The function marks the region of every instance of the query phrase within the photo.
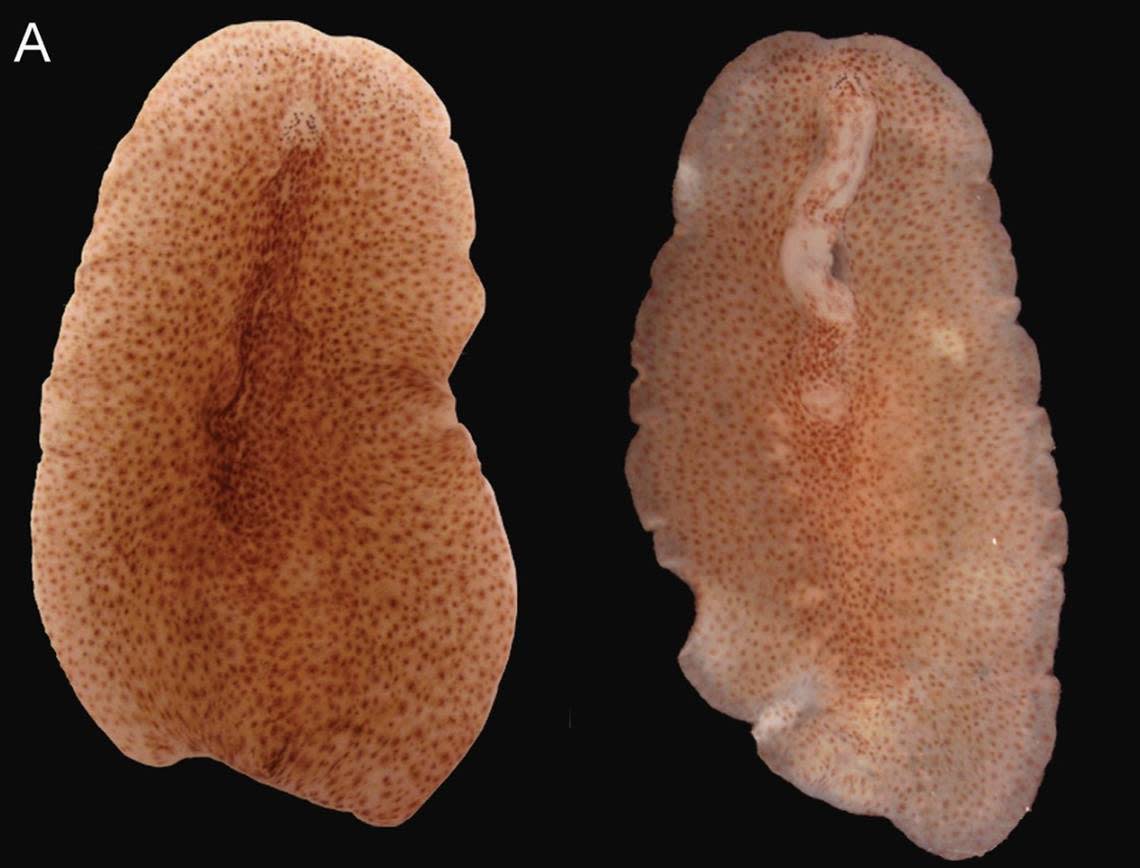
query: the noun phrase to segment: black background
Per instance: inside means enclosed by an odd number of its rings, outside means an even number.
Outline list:
[[[839,36],[865,31],[891,34],[928,53],[980,110],[995,146],[993,175],[1018,263],[1023,323],[1038,345],[1070,528],[1067,594],[1056,670],[1063,686],[1057,747],[1033,810],[986,862],[1015,865],[1097,846],[1090,819],[1097,788],[1085,754],[1098,700],[1092,683],[1091,532],[1097,477],[1084,469],[1084,364],[1098,341],[1074,297],[1082,279],[1073,265],[1073,224],[1084,219],[1076,128],[1095,121],[1071,79],[1051,74],[1066,26],[1037,23],[1034,30],[886,18],[750,16],[730,19],[620,22],[573,12],[456,18],[438,11],[412,19],[379,7],[342,15],[276,11],[212,16],[179,8],[172,15],[86,17],[40,14],[11,20],[1,34],[13,56],[28,17],[36,18],[53,62],[8,64],[8,198],[13,205],[9,338],[12,447],[18,456],[10,492],[14,569],[4,592],[19,712],[11,715],[18,832],[53,847],[81,841],[88,855],[145,856],[159,841],[186,854],[226,844],[269,857],[318,850],[334,862],[353,854],[383,858],[407,834],[377,829],[255,783],[205,759],[156,770],[125,759],[85,715],[54,658],[32,600],[27,519],[36,463],[39,392],[93,213],[102,172],[153,84],[187,47],[225,24],[265,17],[294,17],[329,33],[363,35],[396,51],[428,80],[447,106],[473,182],[478,228],[471,256],[487,289],[487,311],[451,378],[461,420],[471,430],[499,501],[516,559],[520,593],[517,637],[491,718],[465,760],[404,829],[429,848],[489,835],[504,845],[535,836],[558,853],[687,841],[709,849],[739,839],[745,859],[854,857],[884,864],[936,864],[882,819],[855,817],[803,795],[763,767],[746,726],[707,707],[674,662],[692,620],[692,597],[682,582],[657,566],[624,484],[623,459],[634,430],[628,419],[629,343],[653,256],[672,231],[670,189],[683,134],[706,89],[726,63],[762,36],[792,28]],[[1070,121],[1058,123],[1058,100]]]

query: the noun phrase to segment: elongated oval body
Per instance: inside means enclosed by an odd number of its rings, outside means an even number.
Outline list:
[[[416,810],[463,756],[485,721],[514,635],[514,567],[495,501],[466,430],[457,422],[447,377],[483,309],[483,290],[467,256],[475,228],[469,182],[443,106],[428,85],[392,52],[360,38],[330,38],[298,23],[272,22],[228,27],[192,47],[157,84],[109,164],[43,395],[41,448],[32,520],[35,592],[47,632],[78,698],[118,748],[138,761],[163,766],[188,756],[211,756],[268,784],[381,825],[398,824]]]
[[[676,230],[653,266],[653,285],[639,314],[633,348],[632,418],[640,425],[626,468],[640,518],[654,534],[658,559],[693,587],[698,615],[680,660],[687,677],[713,707],[751,723],[760,754],[770,767],[806,792],[852,812],[885,815],[921,847],[951,859],[980,854],[1002,841],[1031,805],[1053,746],[1059,686],[1052,674],[1066,542],[1048,419],[1037,403],[1040,377],[1035,347],[1016,322],[1015,267],[989,175],[991,147],[981,120],[959,89],[924,55],[884,36],[828,40],[791,32],[760,41],[727,67],[709,90],[685,138],[674,187]]]

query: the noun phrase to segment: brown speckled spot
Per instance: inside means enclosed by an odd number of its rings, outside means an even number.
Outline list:
[[[1052,673],[1066,542],[1048,420],[1037,404],[1040,378],[1035,347],[1016,322],[1015,268],[988,174],[992,151],[982,122],[962,94],[926,56],[884,36],[828,40],[793,32],[762,40],[726,68],[708,92],[684,142],[674,189],[676,230],[653,265],[653,286],[639,314],[632,355],[639,374],[630,398],[639,431],[628,456],[627,473],[641,520],[654,533],[658,559],[693,587],[698,616],[680,659],[686,675],[712,706],[752,724],[759,752],[770,767],[808,793],[850,811],[887,816],[917,844],[946,858],[965,858],[997,846],[1030,807],[1053,747],[1059,687]]]
[[[82,703],[119,748],[138,761],[160,766],[206,754],[271,785],[385,826],[410,817],[460,760],[486,719],[514,635],[514,567],[492,492],[481,475],[472,440],[456,418],[447,377],[483,309],[483,290],[467,256],[475,227],[469,182],[443,106],[427,84],[393,53],[362,39],[328,37],[299,24],[276,22],[229,27],[194,46],[158,83],[110,162],[42,399],[42,449],[32,519],[36,597],[51,641]]]

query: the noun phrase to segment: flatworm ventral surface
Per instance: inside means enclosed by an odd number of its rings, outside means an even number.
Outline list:
[[[43,393],[41,449],[32,516],[34,591],[50,639],[81,702],[114,743],[131,758],[160,767],[190,756],[211,756],[267,784],[384,826],[400,823],[412,814],[452,770],[483,726],[507,658],[516,615],[514,566],[492,491],[482,476],[472,440],[457,419],[447,376],[483,311],[484,292],[467,255],[475,227],[469,181],[444,108],[428,84],[392,52],[359,38],[331,38],[298,23],[273,22],[231,26],[193,46],[157,84],[110,162]]]
[[[1052,673],[1067,544],[1048,420],[1038,403],[1040,376],[1035,346],[1016,322],[1015,266],[990,181],[991,147],[980,118],[959,89],[923,54],[887,37],[828,39],[791,32],[762,40],[725,68],[707,94],[685,138],[674,186],[675,232],[658,256],[636,326],[631,411],[640,428],[628,455],[627,474],[642,523],[654,533],[658,560],[692,586],[698,614],[679,661],[687,677],[711,706],[750,723],[763,761],[802,790],[848,811],[886,816],[919,846],[952,860],[982,853],[1001,842],[1031,806],[1053,748],[1059,687]]]

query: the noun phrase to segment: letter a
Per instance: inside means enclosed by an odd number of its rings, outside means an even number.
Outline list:
[[[45,63],[50,63],[51,61],[35,22],[29,22],[22,40],[17,52],[14,62],[19,63],[25,51],[37,51],[42,54],[42,58]],[[33,43],[28,42],[33,36],[36,41]]]

